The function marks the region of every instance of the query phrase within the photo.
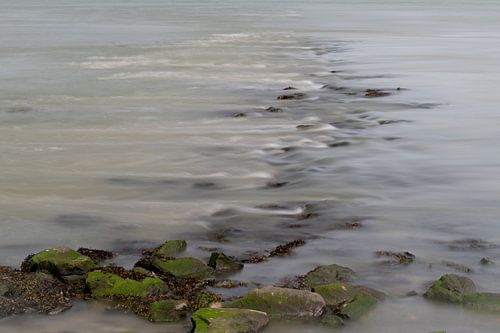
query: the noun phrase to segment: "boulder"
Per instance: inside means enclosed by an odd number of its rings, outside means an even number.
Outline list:
[[[213,273],[213,269],[206,265],[201,261],[195,258],[189,257],[183,257],[185,258],[163,259],[158,258],[153,260],[153,265],[158,269],[164,273],[170,274],[178,278],[189,278],[202,279]]]
[[[358,319],[373,308],[379,300],[383,300],[385,296],[383,293],[367,287],[350,285],[342,282],[337,282],[332,284],[316,286],[314,290],[323,297],[328,307],[338,316],[344,319]]]
[[[99,271],[94,271],[89,273],[88,274],[86,280],[87,285],[91,292],[92,296],[98,298],[117,297],[144,297],[158,292],[164,290],[164,282],[158,278],[147,277],[140,281],[130,279],[121,277],[115,274]]]
[[[259,332],[268,324],[269,320],[267,314],[263,312],[248,309],[230,308],[223,308],[219,309],[213,308],[202,308],[194,313],[192,316],[193,327],[193,333],[255,333]]]
[[[86,273],[96,268],[96,264],[88,257],[76,251],[66,247],[60,247],[56,248],[50,248],[33,255],[26,258],[22,265],[23,270],[28,272],[41,271],[46,271],[57,277],[59,277],[70,280],[77,278],[84,278]]]
[[[265,287],[260,289],[256,289],[250,292],[241,298],[226,304],[230,308],[236,308],[251,309],[266,312],[270,318],[295,319],[317,319],[321,317],[325,309],[326,304],[323,298],[318,294],[310,291],[273,287]]]
[[[473,281],[469,278],[453,274],[447,274],[443,276],[429,287],[424,295],[426,297],[433,300],[446,302],[457,303],[463,303],[466,297],[467,296],[475,293],[476,287]]]
[[[187,242],[184,240],[169,240],[160,246],[154,249],[152,254],[156,256],[163,256],[165,257],[174,256],[186,250],[187,246]]]
[[[213,268],[215,273],[220,274],[226,274],[235,272],[239,271],[243,269],[244,265],[234,257],[228,256],[223,253],[219,252],[214,252],[211,256],[208,265]]]
[[[355,273],[354,271],[347,267],[342,266],[334,264],[330,265],[326,265],[317,267],[313,270],[307,273],[304,277],[300,279],[301,283],[304,287],[311,288],[317,285],[321,285],[328,284],[336,282],[341,281],[345,282],[351,279]]]
[[[177,300],[169,300],[160,300],[152,303],[149,310],[149,315],[148,319],[153,322],[175,322],[181,320],[186,314],[185,310],[187,306],[185,302]]]

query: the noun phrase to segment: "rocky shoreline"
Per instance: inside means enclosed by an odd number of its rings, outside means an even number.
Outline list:
[[[349,283],[356,274],[352,269],[334,264],[317,267],[306,274],[280,285],[258,286],[241,297],[224,295],[218,292],[224,289],[248,288],[249,282],[228,280],[229,276],[241,270],[244,265],[241,259],[219,252],[213,252],[208,263],[196,258],[182,256],[188,245],[185,240],[170,240],[155,248],[143,250],[143,257],[130,270],[105,262],[115,255],[109,251],[80,248],[76,250],[65,247],[52,248],[27,256],[19,270],[8,267],[0,267],[0,318],[15,315],[35,313],[57,315],[70,308],[75,300],[103,302],[110,308],[134,314],[152,322],[185,322],[186,332],[239,333],[261,332],[270,321],[299,321],[334,328],[338,328],[362,317],[387,298],[383,292],[370,288]],[[450,274],[446,274],[432,284],[422,296],[431,301],[461,305],[469,310],[491,313],[500,313],[500,294],[477,292],[474,282],[466,277]]]

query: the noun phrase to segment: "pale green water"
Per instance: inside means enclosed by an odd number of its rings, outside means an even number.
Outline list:
[[[271,248],[282,241],[303,237],[308,242],[291,257],[249,266],[236,278],[271,283],[302,273],[319,264],[333,262],[350,266],[358,272],[357,281],[388,292],[390,299],[358,323],[344,327],[344,332],[425,332],[444,328],[449,332],[498,332],[498,316],[479,315],[451,307],[433,305],[419,298],[399,298],[410,290],[424,291],[426,283],[453,269],[442,264],[446,259],[474,269],[469,275],[483,290],[500,291],[498,265],[482,267],[478,260],[485,255],[500,263],[500,250],[451,251],[445,242],[474,237],[500,245],[499,213],[500,137],[497,132],[500,78],[500,4],[496,1],[290,1],[140,1],[0,1],[0,264],[17,265],[27,253],[58,244],[107,248],[126,253],[116,261],[129,266],[142,248],[169,238],[188,238],[192,255],[209,256],[197,246],[217,246],[232,254]],[[82,305],[58,317],[17,317],[0,321],[0,332],[184,332],[184,326],[149,325],[133,317],[106,313],[100,306]],[[417,262],[405,268],[380,266],[372,256],[375,250],[410,251],[417,256]],[[320,87],[326,84],[347,87],[350,92],[370,88],[407,88],[383,99],[367,99]],[[291,84],[312,97],[300,102],[277,102],[275,97]],[[318,217],[299,222],[293,217],[305,203],[316,204]],[[321,332],[320,328],[271,326],[267,332]],[[254,208],[265,203],[284,203],[288,208],[278,212]],[[364,227],[354,230],[336,230],[341,223],[360,220]],[[287,113],[272,114],[262,111],[271,105],[287,108]],[[231,242],[218,244],[213,235],[225,230]],[[352,145],[329,149],[328,144],[345,139]],[[283,188],[264,188],[269,181],[288,182]],[[378,126],[380,120],[405,120],[410,122]],[[246,118],[231,118],[235,112],[247,112]],[[316,125],[308,130],[297,130],[300,124]],[[211,215],[230,208],[228,214]],[[287,228],[300,222],[301,228]]]

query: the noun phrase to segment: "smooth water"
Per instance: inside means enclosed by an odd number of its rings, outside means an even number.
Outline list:
[[[344,327],[343,332],[424,332],[443,329],[453,333],[499,332],[499,316],[474,314],[455,307],[432,304],[419,297],[401,297],[411,290],[423,292],[428,282],[447,272],[456,272],[445,261],[470,267],[469,275],[483,291],[500,291],[500,250],[489,243],[500,244],[500,185],[499,125],[500,85],[500,2],[493,0],[400,1],[396,0],[227,1],[190,1],[154,0],[126,1],[0,0],[0,264],[17,266],[28,253],[55,245],[84,246],[110,249],[122,253],[115,262],[131,266],[142,250],[172,237],[189,239],[189,254],[208,258],[207,248],[216,247],[236,256],[271,249],[282,242],[304,237],[307,243],[288,257],[250,266],[233,278],[271,284],[304,273],[319,264],[338,263],[357,270],[356,282],[380,289],[391,297],[362,320]],[[56,317],[28,316],[0,320],[0,332],[185,332],[183,325],[153,325],[131,316],[107,312],[101,305],[81,304]],[[416,262],[408,266],[383,265],[372,253],[378,250],[409,251],[416,255]],[[449,246],[452,241],[470,238],[486,241],[486,249],[457,249]],[[324,332],[319,327],[271,325],[266,332]],[[309,97],[299,101],[276,101],[291,84]],[[391,96],[370,99],[363,96],[366,88],[387,89]],[[498,264],[483,267],[478,261],[487,255]],[[270,105],[286,109],[282,114],[265,112]],[[350,142],[348,146],[330,147],[340,142]],[[247,117],[232,117],[243,112]],[[345,228],[353,223],[360,228]]]

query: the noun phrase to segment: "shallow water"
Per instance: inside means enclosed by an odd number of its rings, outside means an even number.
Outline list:
[[[190,240],[189,254],[208,258],[207,247],[218,247],[235,256],[270,249],[282,242],[303,237],[307,243],[288,257],[248,266],[234,278],[270,284],[305,272],[321,263],[339,263],[357,270],[356,282],[384,290],[391,298],[358,323],[347,325],[344,332],[425,332],[444,328],[449,332],[498,332],[498,316],[476,314],[457,308],[434,305],[418,297],[400,298],[412,289],[422,293],[427,283],[446,272],[455,272],[444,261],[467,265],[480,290],[499,291],[500,267],[479,265],[485,255],[500,263],[500,250],[496,247],[468,250],[449,247],[449,242],[469,237],[500,245],[499,212],[500,137],[497,130],[500,80],[500,22],[498,1],[318,1],[236,1],[92,1],[0,1],[0,252],[0,264],[17,266],[28,253],[59,244],[105,248],[123,253],[115,261],[130,266],[143,248],[174,237]],[[125,332],[135,329],[145,332],[184,332],[182,325],[152,325],[129,316],[106,312],[100,305],[78,305],[63,315],[52,317],[17,317],[0,320],[0,332]],[[378,250],[411,251],[417,262],[405,267],[383,265],[372,253]],[[304,100],[276,101],[290,84],[308,95]],[[322,332],[319,327],[272,326],[268,332]],[[365,89],[386,89],[392,95],[379,98],[364,98]],[[286,109],[282,114],[265,112],[270,105]],[[362,227],[345,230],[346,223],[358,223]],[[350,145],[331,147],[342,141]],[[243,112],[247,117],[232,117]]]

